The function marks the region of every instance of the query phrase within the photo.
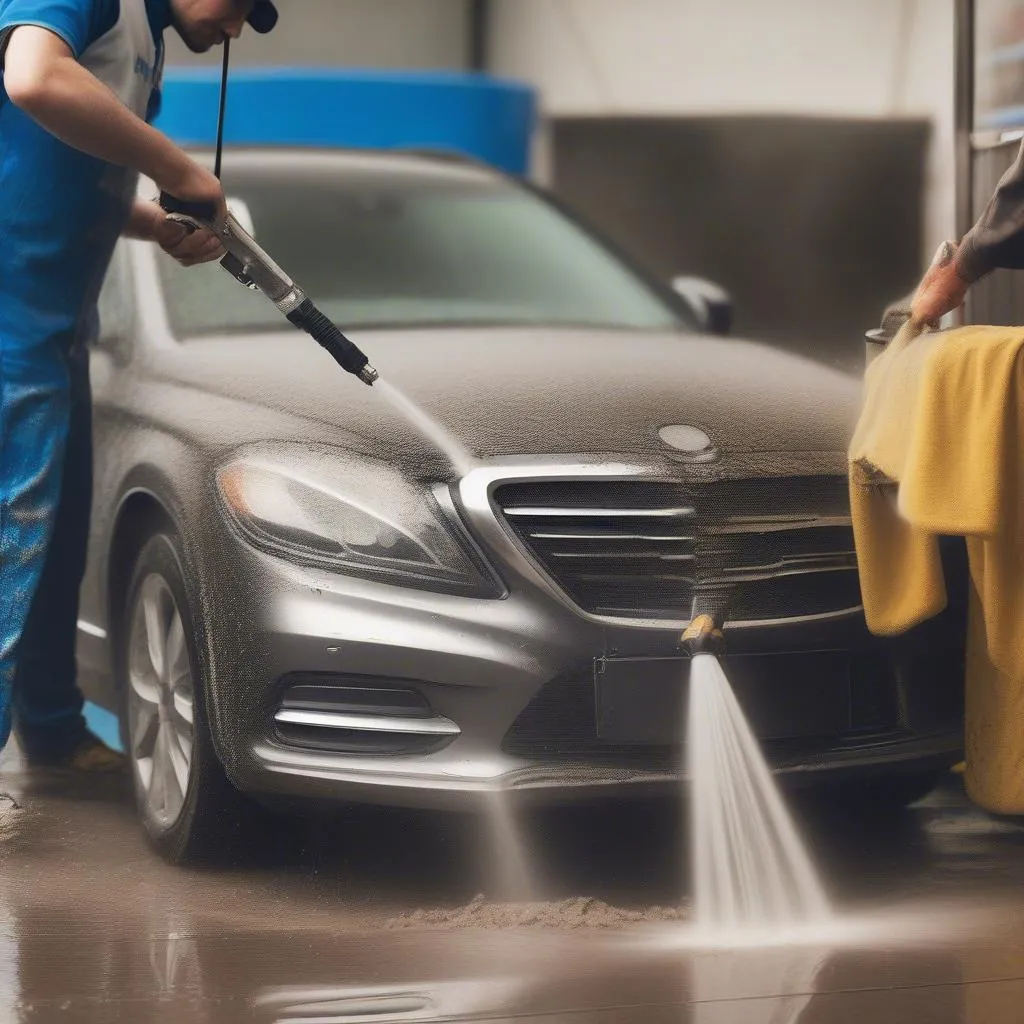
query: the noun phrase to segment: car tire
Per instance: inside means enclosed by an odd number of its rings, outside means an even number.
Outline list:
[[[122,614],[115,653],[121,703],[122,740],[129,760],[139,819],[149,842],[169,863],[179,865],[202,863],[234,855],[252,835],[254,823],[261,810],[230,784],[214,748],[205,709],[204,672],[177,542],[171,531],[159,530],[149,537],[138,553]]]

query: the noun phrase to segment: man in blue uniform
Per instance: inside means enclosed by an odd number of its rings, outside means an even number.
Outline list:
[[[122,233],[153,241],[186,266],[220,257],[218,239],[205,231],[189,235],[165,218],[158,205],[134,199],[139,172],[176,197],[226,206],[218,179],[150,125],[159,105],[164,31],[172,25],[193,52],[204,52],[241,32],[246,22],[261,33],[272,29],[278,16],[271,0],[0,0],[0,421],[0,749],[7,743],[14,717],[29,762],[98,771],[115,770],[122,760],[87,730],[75,674],[74,648],[91,497],[91,420],[86,348],[97,327],[96,302],[117,239]]]

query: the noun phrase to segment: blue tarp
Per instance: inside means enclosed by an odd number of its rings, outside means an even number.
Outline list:
[[[283,145],[370,148],[425,148],[463,152],[516,175],[528,172],[530,144],[537,118],[536,94],[528,86],[479,74],[362,72],[286,68],[278,69],[241,69],[231,72],[225,128],[226,145]],[[206,146],[215,144],[220,77],[217,70],[174,69],[166,74],[163,109],[156,125],[182,145]]]

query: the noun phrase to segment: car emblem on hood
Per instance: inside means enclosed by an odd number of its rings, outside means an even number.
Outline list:
[[[689,459],[696,461],[710,461],[717,457],[717,452],[710,437],[702,430],[696,426],[682,424],[662,426],[658,432],[661,440],[664,444]]]

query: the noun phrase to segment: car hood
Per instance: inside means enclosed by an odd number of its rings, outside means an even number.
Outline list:
[[[354,332],[350,335],[389,384],[398,389],[473,454],[482,457],[561,454],[641,454],[667,451],[658,431],[666,425],[687,424],[702,429],[721,453],[846,452],[859,408],[859,379],[758,342],[688,334],[572,329],[462,329]],[[210,392],[281,414],[336,431],[378,453],[401,451],[414,458],[431,446],[397,411],[378,387],[369,388],[337,367],[310,338],[294,332],[241,338],[192,340],[162,357],[162,373],[189,387]]]

